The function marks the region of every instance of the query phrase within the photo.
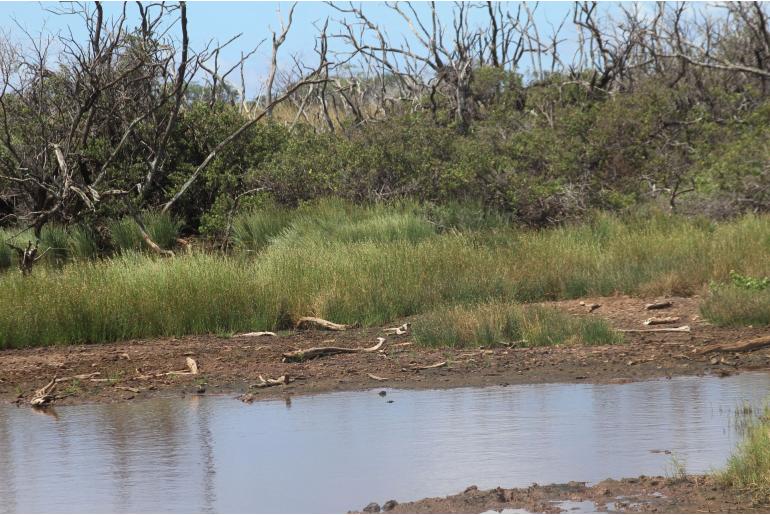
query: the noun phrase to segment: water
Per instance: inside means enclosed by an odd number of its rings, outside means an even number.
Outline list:
[[[610,477],[665,474],[673,456],[655,451],[670,451],[694,474],[723,466],[740,436],[734,410],[745,401],[760,406],[770,388],[770,374],[754,373],[724,378],[682,378],[617,385],[537,385],[421,391],[389,390],[384,398],[375,391],[336,393],[245,405],[229,397],[174,398],[115,405],[91,405],[57,408],[55,417],[15,406],[0,406],[0,511],[43,512],[341,512],[392,499],[402,501],[458,493],[472,483],[482,488],[511,487],[576,480],[594,482]]]

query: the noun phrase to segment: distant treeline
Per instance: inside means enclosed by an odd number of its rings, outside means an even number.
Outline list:
[[[185,3],[141,6],[134,27],[125,16],[107,20],[99,3],[72,6],[69,15],[87,28],[87,39],[56,34],[47,44],[18,44],[0,37],[0,223],[11,236],[16,227],[40,238],[46,225],[88,227],[100,249],[119,224],[136,222],[139,239],[151,239],[143,214],[161,210],[179,220],[183,232],[228,241],[236,213],[270,203],[293,207],[313,199],[332,196],[359,203],[413,200],[426,205],[466,202],[515,223],[541,227],[579,218],[592,209],[616,211],[654,201],[673,211],[720,217],[770,208],[770,31],[765,4],[730,4],[706,18],[697,13],[698,5],[664,4],[619,7],[614,19],[599,16],[595,3],[577,3],[567,20],[580,38],[565,46],[558,30],[546,35],[533,24],[533,4],[463,4],[455,8],[454,19],[432,22],[399,4],[393,7],[415,31],[415,47],[392,43],[360,9],[337,6],[341,22],[318,32],[318,65],[271,70],[266,94],[249,101],[235,83],[238,69],[218,70],[215,51],[190,48]],[[346,55],[327,51],[327,32],[347,43]],[[274,59],[291,26],[291,20],[273,41]],[[488,12],[485,24],[470,24],[469,13]],[[55,42],[59,55],[56,66],[49,66]]]

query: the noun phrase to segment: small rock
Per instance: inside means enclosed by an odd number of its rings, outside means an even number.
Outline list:
[[[395,401],[391,400],[388,400],[387,403],[392,403]]]
[[[381,510],[379,504],[373,502],[364,507],[362,511],[365,513],[379,513]]]
[[[379,396],[383,397],[387,395],[387,392],[383,390],[378,393]]]
[[[710,360],[710,364],[712,365],[716,365],[719,361],[718,358],[714,357],[713,356]]]
[[[398,502],[394,500],[388,500],[390,501],[385,502],[382,508],[383,511],[388,512],[394,509],[398,504]]]
[[[206,384],[204,383],[197,386],[196,391],[197,394],[204,394],[206,391]]]

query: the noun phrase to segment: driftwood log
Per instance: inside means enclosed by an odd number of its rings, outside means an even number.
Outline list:
[[[398,327],[391,328],[385,329],[385,333],[387,334],[396,335],[403,335],[408,333],[410,324],[408,322]]]
[[[697,354],[704,354],[712,352],[748,352],[760,349],[765,347],[770,346],[770,336],[765,336],[729,344],[716,344],[705,347],[697,351]]]
[[[36,391],[33,397],[30,401],[30,405],[37,407],[45,407],[55,400],[54,392],[56,388],[56,376],[51,381],[41,388]]]
[[[645,309],[647,310],[664,309],[669,308],[673,306],[673,303],[670,301],[661,301],[663,302],[658,302],[654,303],[646,304]]]
[[[617,331],[624,333],[656,333],[660,332],[673,333],[690,333],[691,329],[689,325],[685,325],[680,327],[670,328],[663,328],[641,329],[620,329]]]
[[[260,331],[258,332],[253,332],[243,333],[235,335],[237,337],[260,337],[264,336],[277,337],[277,334],[273,332],[267,331]]]
[[[301,330],[316,329],[334,331],[344,331],[352,326],[334,323],[317,317],[304,317],[299,319],[295,326],[297,330]]]
[[[190,357],[186,357],[186,364],[191,374],[196,375],[199,373],[199,369],[196,360]]]
[[[282,358],[282,362],[300,362],[305,360],[317,358],[331,355],[347,353],[360,353],[377,352],[383,345],[386,339],[380,337],[377,344],[368,348],[355,348],[333,347],[316,347],[283,353]]]

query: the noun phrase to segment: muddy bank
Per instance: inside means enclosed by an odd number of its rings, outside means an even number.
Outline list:
[[[596,347],[566,345],[546,348],[424,349],[411,344],[410,335],[386,336],[382,328],[354,329],[342,332],[308,331],[282,333],[277,336],[237,337],[197,336],[131,341],[111,344],[83,345],[0,351],[0,399],[4,401],[25,401],[53,377],[83,377],[59,383],[57,405],[91,402],[117,402],[169,394],[253,393],[254,399],[282,397],[300,394],[382,387],[411,388],[446,388],[462,386],[566,382],[617,383],[684,375],[728,375],[747,370],[770,369],[770,348],[744,353],[701,355],[696,351],[705,345],[742,340],[768,334],[767,328],[723,329],[714,327],[699,319],[697,298],[672,298],[671,308],[650,312],[643,307],[654,300],[616,297],[584,299],[585,304],[600,304],[591,314],[578,300],[547,303],[578,316],[601,316],[618,329],[645,329],[641,322],[651,316],[675,316],[693,329],[688,333],[626,333],[624,344]],[[329,356],[300,363],[282,363],[281,353],[318,346],[362,347],[374,344],[379,336],[388,337],[381,352]],[[260,382],[259,375],[267,379],[288,375],[292,380],[291,384],[253,390],[250,385]],[[187,357],[195,359],[200,369],[198,375],[160,375],[172,371],[185,370]],[[428,369],[422,367],[446,362],[444,366]]]
[[[541,486],[537,485],[520,489],[508,489],[500,488],[482,491],[473,486],[458,494],[441,498],[432,498],[403,503],[392,502],[384,504],[384,511],[392,513],[477,513],[507,510],[521,510],[534,513],[587,512],[634,513],[767,513],[770,506],[767,502],[759,502],[750,496],[726,488],[711,476],[698,475],[675,479],[658,476],[618,480],[606,480],[592,486],[579,483]],[[374,506],[369,506],[369,512],[377,512]]]

